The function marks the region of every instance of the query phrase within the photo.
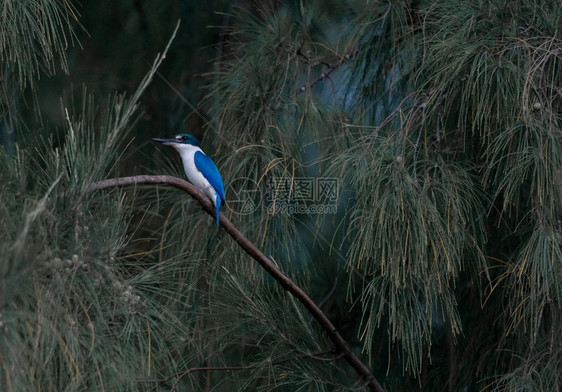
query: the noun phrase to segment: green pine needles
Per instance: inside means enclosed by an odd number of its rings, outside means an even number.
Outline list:
[[[350,184],[357,196],[350,219],[350,256],[347,263],[349,269],[360,271],[363,276],[361,302],[363,309],[362,335],[367,351],[379,338],[377,332],[382,322],[389,324],[388,334],[392,342],[402,341],[406,368],[419,373],[424,352],[431,346],[432,326],[435,317],[446,322],[455,335],[462,331],[454,293],[455,283],[464,268],[484,267],[483,256],[473,233],[476,228],[481,237],[481,225],[471,226],[471,222],[477,222],[482,211],[476,184],[470,174],[457,164],[445,162],[437,156],[421,160],[414,143],[404,142],[403,135],[397,133],[391,137],[377,138],[366,144],[367,154],[363,154],[364,148],[356,148],[356,155],[346,156],[343,176],[350,179]],[[472,267],[466,265],[466,255],[472,255]],[[355,280],[355,275],[350,273],[350,279]],[[342,166],[337,161],[334,166]]]
[[[34,86],[41,73],[49,75],[55,74],[58,66],[68,73],[68,65],[65,52],[69,46],[77,43],[73,28],[77,20],[77,10],[69,1],[43,0],[35,2],[29,1],[5,0],[0,7],[3,23],[0,32],[0,60],[2,64],[2,75],[4,80],[14,79],[13,87],[24,88],[28,86]]]
[[[229,9],[219,34],[211,34],[218,52],[199,77],[206,82],[197,114],[206,121],[203,128],[190,129],[217,164],[225,181],[227,203],[222,212],[323,310],[353,352],[387,391],[552,391],[561,389],[562,230],[562,5],[555,1],[480,1],[289,0]],[[169,96],[144,95],[164,57],[159,57],[132,93],[116,93],[103,100],[83,88],[82,95],[63,99],[58,129],[36,120],[24,102],[37,93],[37,77],[79,65],[82,51],[65,60],[79,13],[68,1],[5,1],[0,7],[0,132],[0,390],[352,391],[369,389],[308,311],[245,254],[192,199],[177,191],[146,185],[114,191],[87,191],[92,182],[122,175],[154,173],[184,176],[177,157],[144,143],[152,137],[178,133],[167,119],[155,127],[140,112],[146,106],[153,119],[177,106]],[[162,4],[143,14],[140,1],[126,27],[143,26],[144,37],[157,37],[168,9]],[[171,68],[161,72],[179,92],[190,91],[183,83],[194,78],[178,72],[186,66],[171,55],[190,48],[167,45]],[[195,21],[181,41],[195,40]],[[185,18],[194,13],[187,3],[180,8]]]

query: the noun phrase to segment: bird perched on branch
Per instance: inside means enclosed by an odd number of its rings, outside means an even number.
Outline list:
[[[217,228],[219,225],[219,210],[221,205],[225,200],[224,185],[219,172],[214,162],[200,149],[198,140],[191,134],[184,133],[176,135],[174,138],[153,138],[153,140],[173,147],[178,151],[182,159],[185,172],[189,181],[196,187],[204,192],[211,200],[214,203],[216,211],[216,220]]]

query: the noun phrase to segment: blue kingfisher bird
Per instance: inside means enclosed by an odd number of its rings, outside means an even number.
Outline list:
[[[198,140],[192,134],[183,133],[177,135],[173,138],[153,138],[153,140],[173,147],[177,150],[181,157],[186,175],[189,181],[196,187],[204,192],[211,200],[214,204],[216,209],[216,220],[217,228],[219,225],[219,210],[221,205],[225,200],[224,185],[220,174],[213,160],[204,153],[199,146]]]

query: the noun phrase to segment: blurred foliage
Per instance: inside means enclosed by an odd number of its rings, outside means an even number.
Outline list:
[[[226,215],[318,303],[387,390],[544,391],[560,390],[562,275],[562,39],[562,5],[551,1],[300,0],[179,2],[111,1],[76,3],[66,0],[4,1],[0,8],[0,84],[0,190],[0,390],[246,390],[305,391],[363,390],[363,386],[304,309],[257,267],[187,196],[158,186],[95,193],[84,191],[89,183],[114,176],[151,173],[185,175],[175,153],[149,143],[150,138],[190,130],[217,163],[227,187]],[[294,199],[304,179],[337,181],[337,213],[288,213],[275,207]],[[179,18],[182,22],[161,66],[150,68],[157,53],[162,53]],[[250,196],[253,208],[240,214],[236,202]]]

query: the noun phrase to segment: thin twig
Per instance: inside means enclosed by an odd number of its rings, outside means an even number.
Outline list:
[[[353,352],[348,344],[342,337],[332,323],[322,311],[310,298],[307,294],[288,277],[279,270],[277,266],[262,253],[251,241],[246,238],[224,214],[220,214],[220,224],[224,229],[244,251],[257,261],[263,268],[301,303],[317,321],[335,345],[337,352],[342,354],[349,364],[354,368],[357,373],[366,383],[370,390],[378,392],[384,392],[382,387],[372,374],[370,370]],[[122,186],[131,186],[153,184],[160,184],[172,186],[188,193],[199,202],[202,207],[209,215],[214,216],[214,207],[211,201],[198,189],[186,181],[175,177],[160,175],[142,175],[138,176],[124,177],[104,180],[93,183],[85,190],[92,191]]]
[[[316,78],[295,90],[294,94],[297,95],[313,87],[321,81],[329,77],[331,73],[338,69],[342,64],[351,59],[354,55],[346,54],[340,58],[333,64],[326,64],[327,68]]]
[[[263,365],[259,364],[252,365],[230,366],[211,366],[193,367],[181,372],[177,375],[171,376],[160,382],[159,386],[163,385],[164,383],[168,381],[172,378],[177,376],[176,380],[175,380],[171,390],[175,389],[178,382],[185,376],[189,374],[194,372],[207,371],[228,371],[249,370],[258,369]],[[299,355],[289,358],[280,359],[275,361],[271,361],[269,364],[273,366],[282,364],[298,359],[308,356],[318,360],[325,361],[333,361],[341,357],[343,354],[328,358],[320,358],[316,357],[312,352],[307,355]],[[321,354],[325,354],[327,352],[321,352],[315,355]]]

